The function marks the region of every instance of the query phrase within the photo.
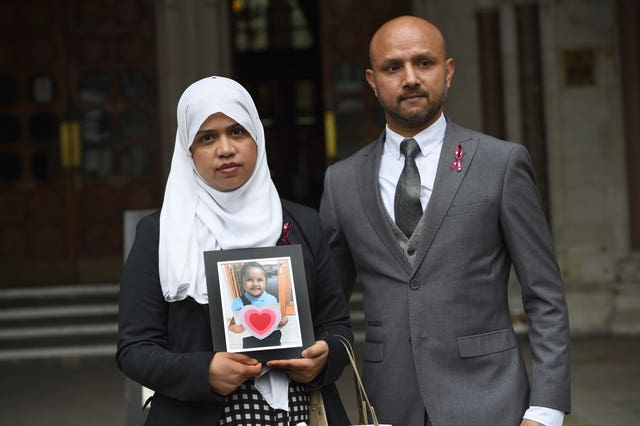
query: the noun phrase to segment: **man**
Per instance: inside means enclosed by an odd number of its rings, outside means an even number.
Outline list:
[[[357,274],[363,285],[366,334],[363,355],[363,381],[381,422],[396,426],[517,425],[562,425],[564,413],[570,411],[569,328],[563,285],[554,254],[550,233],[541,208],[528,153],[521,145],[505,142],[458,126],[443,115],[443,106],[454,72],[454,60],[447,57],[443,36],[435,26],[421,18],[404,16],[385,23],[372,38],[369,51],[371,65],[365,76],[384,110],[388,126],[375,142],[327,169],[320,211],[326,232],[344,277],[345,291],[350,294]],[[524,307],[529,320],[532,357],[531,387],[511,323],[507,293],[509,273],[513,265],[519,279]]]

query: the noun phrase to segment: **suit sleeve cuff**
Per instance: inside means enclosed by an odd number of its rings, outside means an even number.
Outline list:
[[[536,406],[532,406],[528,408],[523,417],[525,419],[532,420],[540,423],[546,426],[562,426],[564,418],[564,412],[554,409],[543,407]]]

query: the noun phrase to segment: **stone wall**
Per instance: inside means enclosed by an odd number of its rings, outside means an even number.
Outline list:
[[[640,258],[629,250],[628,188],[626,178],[620,69],[615,0],[543,0],[538,2],[543,78],[548,187],[551,226],[555,241],[558,259],[566,285],[573,334],[625,334],[640,335]],[[522,143],[522,119],[519,104],[517,49],[516,8],[526,2],[510,0],[413,0],[414,11],[438,25],[445,35],[449,54],[456,60],[456,72],[445,112],[460,124],[482,131],[479,68],[475,11],[492,7],[499,12],[502,45],[501,52],[504,86],[505,124],[507,139]],[[512,285],[513,310],[517,315],[521,309],[517,285]]]

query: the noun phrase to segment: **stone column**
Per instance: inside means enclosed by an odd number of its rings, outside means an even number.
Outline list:
[[[176,120],[176,107],[180,95],[189,84],[201,78],[211,75],[229,76],[231,72],[231,43],[229,2],[225,0],[156,0],[156,35],[157,49],[159,109],[160,127],[163,151],[163,165],[164,175],[168,174],[175,140]]]
[[[630,254],[622,259],[617,266],[617,282],[614,292],[614,313],[611,326],[612,332],[619,335],[640,335],[640,169],[636,166],[640,153],[640,88],[640,44],[638,40],[640,36],[640,4],[635,0],[617,0],[617,11],[619,43],[619,54],[621,77],[625,148],[624,155],[626,162],[629,221],[629,234]]]
[[[480,86],[482,98],[483,131],[488,134],[501,139],[506,139],[505,123],[503,83],[501,48],[500,16],[498,7],[477,10],[475,14],[478,38],[478,51],[483,52],[479,56],[480,77],[481,81]]]
[[[640,170],[637,166],[637,161],[640,156],[640,111],[640,60],[640,45],[638,41],[640,37],[640,4],[635,0],[617,0],[621,81],[624,88],[622,92],[625,144],[629,205],[630,233],[631,250],[640,251]]]

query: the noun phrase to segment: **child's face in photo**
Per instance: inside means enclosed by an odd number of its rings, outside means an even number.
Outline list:
[[[266,283],[266,277],[264,272],[262,269],[255,267],[249,267],[243,277],[243,285],[246,292],[252,296],[257,297],[261,295],[265,291]]]

